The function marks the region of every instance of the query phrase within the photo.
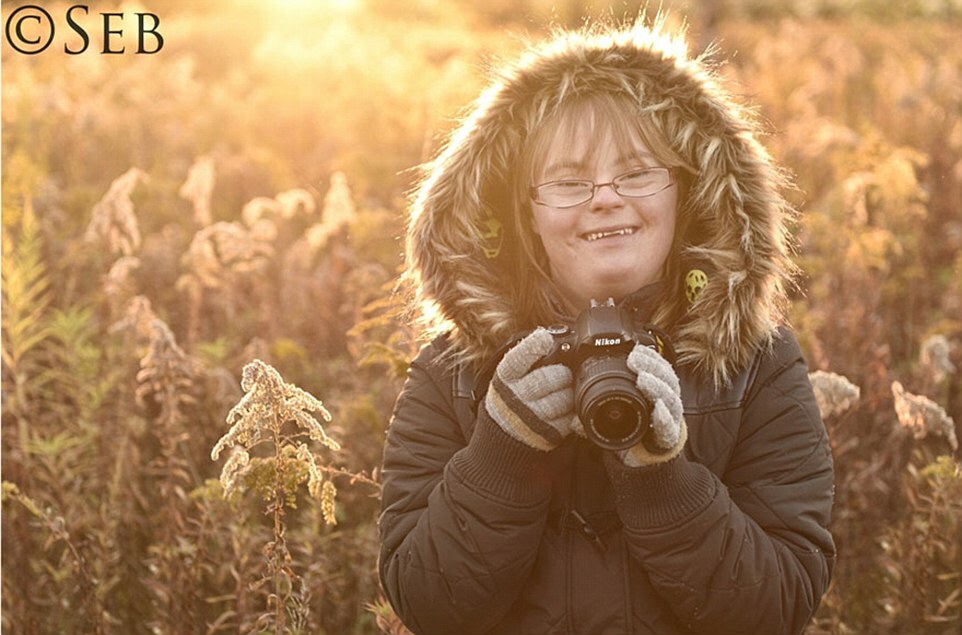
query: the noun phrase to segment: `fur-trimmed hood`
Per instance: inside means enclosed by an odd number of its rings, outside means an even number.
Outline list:
[[[642,116],[651,116],[673,150],[695,171],[687,187],[688,234],[682,237],[684,261],[697,262],[710,279],[672,330],[678,358],[723,384],[746,364],[759,348],[768,345],[781,317],[785,283],[793,276],[785,224],[793,213],[779,192],[788,184],[757,139],[758,125],[721,85],[704,59],[689,59],[681,38],[664,35],[661,23],[649,28],[639,23],[622,28],[564,32],[534,48],[500,74],[453,133],[436,159],[427,165],[413,199],[407,239],[408,272],[424,305],[454,328],[455,341],[474,359],[494,352],[520,324],[504,317],[518,313],[517,301],[505,296],[506,277],[525,274],[500,264],[495,256],[512,230],[505,207],[511,177],[532,126],[550,116],[564,101],[605,91],[630,97]],[[669,280],[665,283],[683,290],[684,280]]]

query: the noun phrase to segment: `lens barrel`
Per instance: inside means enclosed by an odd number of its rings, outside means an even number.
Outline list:
[[[639,443],[650,429],[651,403],[636,387],[634,374],[627,366],[625,356],[592,356],[585,359],[579,367],[575,381],[576,408],[588,438],[601,447],[614,450],[626,449]]]

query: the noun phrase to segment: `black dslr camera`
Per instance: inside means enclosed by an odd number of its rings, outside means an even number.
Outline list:
[[[609,298],[605,305],[591,300],[591,306],[580,314],[572,327],[566,325],[549,327],[548,331],[554,336],[555,348],[537,366],[562,364],[570,368],[574,375],[575,410],[583,425],[587,438],[602,448],[617,450],[629,448],[640,442],[650,441],[651,415],[653,405],[636,387],[635,374],[627,365],[627,357],[635,345],[641,344],[655,350],[673,364],[674,352],[664,332],[651,325],[636,326],[629,312],[618,306]]]

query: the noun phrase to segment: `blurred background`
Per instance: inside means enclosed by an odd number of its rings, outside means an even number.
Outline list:
[[[3,1],[2,67],[3,397],[2,629],[6,633],[208,633],[277,631],[276,602],[283,603],[290,633],[403,633],[378,593],[376,574],[377,467],[392,405],[417,342],[398,289],[406,197],[418,173],[487,82],[489,70],[556,26],[578,27],[591,20],[633,20],[644,3],[529,0],[231,0],[86,3],[42,2],[57,28],[49,49],[31,56],[12,48],[13,14],[32,3]],[[833,585],[808,633],[959,633],[962,626],[962,489],[958,445],[962,403],[962,0],[664,0],[669,23],[686,26],[692,52],[714,43],[717,68],[767,125],[766,145],[796,180],[798,258],[804,270],[790,313],[804,348],[832,438],[837,474],[834,530],[841,550]],[[325,427],[344,449],[311,448],[337,493],[335,526],[304,489],[286,511],[287,582],[267,575],[265,546],[277,541],[255,482],[227,497],[210,449],[230,428],[226,415],[242,397],[241,372],[255,358],[271,365],[289,382],[322,399],[334,418]],[[139,42],[137,13],[157,15],[163,48],[149,32]],[[43,36],[42,21],[21,28],[28,40]]]

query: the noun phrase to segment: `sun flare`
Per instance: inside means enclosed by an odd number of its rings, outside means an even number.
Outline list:
[[[360,8],[364,0],[277,0],[269,5],[273,10],[286,13],[309,14],[339,13],[352,12]]]

